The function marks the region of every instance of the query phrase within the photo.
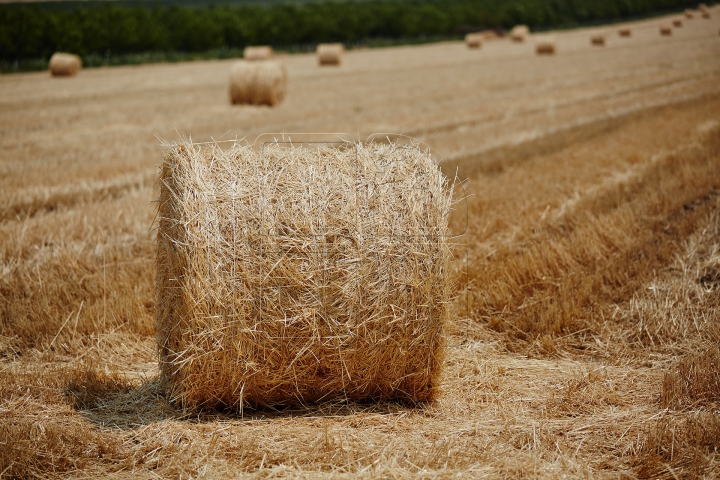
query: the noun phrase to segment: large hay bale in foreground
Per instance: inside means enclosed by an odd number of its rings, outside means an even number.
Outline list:
[[[234,408],[297,404],[334,399],[430,401],[436,396],[444,349],[444,332],[449,298],[448,263],[451,256],[446,240],[452,196],[446,179],[428,153],[412,145],[378,144],[346,144],[344,149],[323,144],[287,146],[272,142],[260,150],[237,143],[226,151],[215,145],[181,144],[167,147],[159,178],[156,321],[161,371],[171,388],[171,398],[186,408]]]
[[[261,62],[250,62],[242,60],[235,63],[231,68],[229,93],[231,104],[238,104],[267,105],[273,106],[279,103],[284,99],[287,88],[287,73],[284,66],[276,62],[267,61]]]
[[[604,34],[599,34],[591,36],[591,44],[594,46],[605,46],[606,44],[606,38]]]
[[[525,25],[517,25],[511,30],[510,35],[512,41],[517,42],[524,42],[528,35],[529,37],[530,32],[529,28]]]
[[[660,34],[663,36],[671,36],[672,34],[672,29],[670,26],[666,25],[661,25],[659,28]]]
[[[552,38],[545,38],[547,39],[539,40],[536,44],[536,55],[554,55],[556,52],[556,41]]]
[[[53,77],[54,76],[72,76],[77,74],[82,68],[82,59],[77,55],[67,53],[57,52],[51,56],[49,63],[49,69]]]
[[[623,37],[627,38],[632,36],[632,29],[629,27],[623,27],[618,30],[619,35],[622,37]]]
[[[478,49],[482,47],[483,40],[484,36],[482,33],[470,33],[465,36],[465,43],[468,48],[474,49]]]
[[[244,49],[243,56],[244,59],[250,61],[256,61],[267,60],[271,59],[274,55],[274,49],[270,46],[249,46]]]
[[[316,50],[319,66],[337,66],[341,65],[343,56],[345,49],[343,43],[332,43],[328,44],[319,44]]]

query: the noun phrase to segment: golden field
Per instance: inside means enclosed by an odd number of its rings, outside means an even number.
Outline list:
[[[535,56],[536,34],[521,44],[495,39],[472,51],[459,42],[346,52],[341,67],[318,67],[314,55],[275,55],[289,73],[286,101],[275,107],[231,106],[227,90],[231,61],[210,61],[84,70],[75,78],[51,78],[48,72],[0,76],[0,478],[226,478],[230,477],[539,478],[716,478],[720,476],[720,29],[720,10],[712,9],[713,18],[687,20],[668,37],[659,34],[660,18],[631,23],[632,38],[620,38],[617,25],[553,33],[558,51],[554,56]],[[163,155],[162,141],[189,134],[195,142],[243,138],[253,141],[260,133],[343,132],[361,140],[374,133],[401,133],[428,143],[441,158],[444,172],[462,177],[468,202],[459,203],[454,225],[467,225],[454,261],[456,292],[440,399],[429,405],[326,403],[302,409],[187,414],[170,404],[158,373],[154,323],[156,174]],[[591,35],[607,33],[606,47],[591,46]]]

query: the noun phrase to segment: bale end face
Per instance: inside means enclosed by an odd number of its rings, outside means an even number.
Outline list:
[[[345,49],[343,44],[339,43],[335,43],[333,44],[319,44],[316,49],[319,66],[341,66]]]
[[[629,28],[623,28],[619,30],[619,35],[626,38],[632,36],[632,30]]]
[[[274,55],[274,49],[270,46],[249,46],[244,49],[243,56],[244,59],[250,61],[259,61],[272,59]]]
[[[82,68],[82,59],[77,55],[59,52],[55,52],[51,57],[49,63],[49,69],[52,76],[75,76]]]
[[[324,145],[286,145],[271,142],[260,149],[238,143],[226,151],[215,145],[182,144],[168,147],[159,177],[156,302],[156,326],[162,376],[168,381],[172,400],[185,408],[233,408],[295,405],[332,399],[425,402],[436,398],[444,351],[444,331],[452,289],[448,277],[450,251],[446,241],[452,197],[447,181],[428,153],[416,147],[387,144],[348,144],[341,148]]]
[[[260,62],[250,62],[242,60],[237,62],[231,67],[229,92],[230,102],[234,104],[266,105],[273,106],[281,102],[285,98],[287,87],[287,73],[285,67],[277,62],[266,61]]]

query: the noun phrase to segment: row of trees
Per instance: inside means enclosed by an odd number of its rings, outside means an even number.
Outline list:
[[[360,2],[292,3],[268,6],[226,4],[201,8],[181,7],[125,7],[116,3],[90,4],[65,10],[13,4],[0,6],[0,60],[6,62],[27,59],[48,58],[55,50],[68,51],[86,55],[114,55],[153,51],[160,52],[201,52],[219,48],[238,48],[252,44],[293,45],[331,41],[356,42],[375,38],[408,39],[426,36],[456,35],[484,27],[510,27],[515,24],[524,23],[536,28],[605,21],[646,14],[656,11],[684,8],[696,2],[686,0],[367,0]]]

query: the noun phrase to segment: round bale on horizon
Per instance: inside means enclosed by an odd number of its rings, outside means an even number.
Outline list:
[[[230,76],[229,96],[232,104],[268,105],[273,107],[284,100],[287,88],[287,72],[284,66],[274,61],[252,62],[244,60],[239,60],[231,67]]]
[[[343,56],[345,49],[343,43],[329,43],[325,44],[318,44],[316,51],[319,65],[322,66],[337,66],[341,65]]]
[[[60,52],[56,52],[51,57],[49,63],[49,69],[52,76],[75,76],[82,68],[82,60],[78,55]]]
[[[274,55],[274,49],[270,46],[249,46],[244,49],[243,56],[244,59],[250,61],[256,61],[267,60],[271,59]]]

